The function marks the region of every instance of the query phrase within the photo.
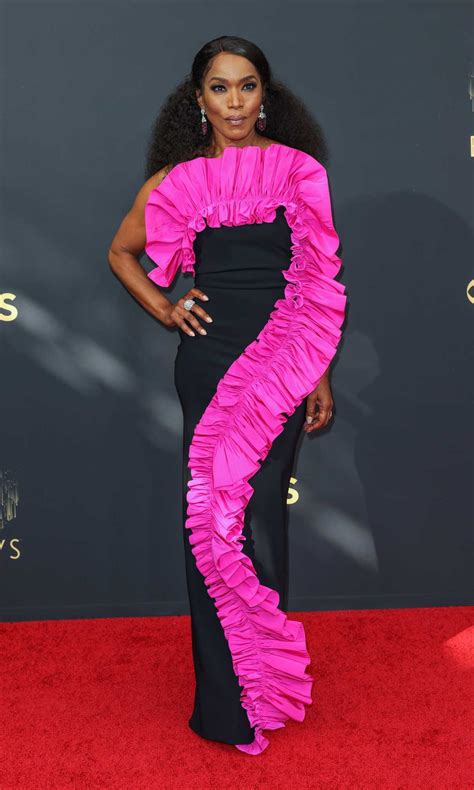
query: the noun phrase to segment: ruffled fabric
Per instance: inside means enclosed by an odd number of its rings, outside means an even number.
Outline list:
[[[315,678],[306,670],[310,662],[303,625],[291,619],[280,609],[278,592],[260,583],[252,562],[242,550],[245,510],[254,490],[248,480],[257,472],[288,418],[317,385],[335,355],[340,339],[346,304],[345,286],[334,279],[340,268],[339,239],[333,225],[326,169],[317,160],[305,153],[279,143],[264,150],[257,146],[227,147],[218,159],[199,158],[177,165],[150,195],[146,208],[147,253],[158,266],[147,275],[159,285],[169,285],[178,269],[194,272],[193,241],[205,226],[237,225],[274,221],[277,207],[283,204],[291,235],[291,265],[283,273],[288,283],[259,335],[228,368],[196,427],[190,446],[188,466],[191,471],[186,497],[188,505],[186,523],[193,554],[216,608],[231,652],[233,667],[242,688],[241,702],[256,733],[254,742],[235,746],[248,754],[259,754],[270,744],[263,731],[283,728],[288,719],[303,721]]]

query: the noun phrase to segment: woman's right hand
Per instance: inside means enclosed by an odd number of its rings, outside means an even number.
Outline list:
[[[186,310],[183,305],[186,299],[198,299],[208,301],[209,297],[204,292],[197,288],[193,287],[182,297],[174,304],[173,303],[163,309],[163,315],[162,322],[165,326],[172,327],[177,326],[190,336],[195,336],[195,332],[191,330],[193,326],[201,335],[206,335],[207,333],[195,316],[198,316],[208,322],[213,320],[205,310],[196,303],[192,306],[191,310]]]
[[[139,258],[146,245],[145,209],[151,191],[157,188],[167,173],[167,165],[146,181],[139,191],[132,206],[123,219],[113,239],[108,252],[108,260],[111,268],[121,281],[143,308],[167,327],[178,327],[188,335],[195,336],[193,328],[203,335],[207,334],[195,316],[211,323],[212,319],[197,303],[193,305],[191,311],[185,310],[184,303],[187,298],[197,299],[207,301],[209,297],[198,288],[194,287],[174,304],[151,282],[140,263]]]

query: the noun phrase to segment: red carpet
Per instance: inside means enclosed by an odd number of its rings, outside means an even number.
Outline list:
[[[293,613],[305,625],[315,681],[314,700],[303,723],[288,722],[286,728],[269,734],[271,745],[260,757],[247,756],[231,746],[205,741],[191,731],[186,723],[191,711],[193,687],[189,617],[177,617],[76,620],[0,624],[2,671],[0,726],[3,754],[0,766],[0,790],[86,789],[97,788],[128,790],[264,790],[312,788],[320,790],[474,790],[472,731],[474,610],[471,606],[409,609],[305,613]]]

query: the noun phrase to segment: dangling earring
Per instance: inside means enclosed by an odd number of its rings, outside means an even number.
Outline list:
[[[265,130],[266,124],[266,115],[264,111],[264,106],[262,103],[260,106],[260,110],[257,121],[257,128],[261,131]]]
[[[201,108],[201,132],[203,136],[207,135],[208,128],[206,116],[204,108]]]

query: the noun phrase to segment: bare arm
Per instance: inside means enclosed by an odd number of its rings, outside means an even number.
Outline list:
[[[186,298],[209,299],[201,290],[193,287],[174,304],[160,290],[148,277],[138,258],[144,252],[146,241],[145,208],[150,192],[160,184],[166,174],[166,166],[146,181],[140,189],[132,206],[123,219],[112,241],[108,251],[108,259],[110,267],[129,291],[148,312],[168,327],[179,327],[189,335],[194,336],[193,328],[202,334],[207,334],[195,316],[198,316],[209,322],[213,320],[196,302],[190,310],[185,310],[183,305]]]
[[[170,313],[173,304],[148,277],[139,260],[139,256],[143,253],[146,241],[145,220],[145,206],[151,191],[158,186],[165,175],[165,169],[162,169],[145,182],[136,196],[132,206],[123,219],[112,241],[108,251],[108,261],[111,268],[128,290],[149,313],[167,326],[175,326],[176,322],[171,318]]]

